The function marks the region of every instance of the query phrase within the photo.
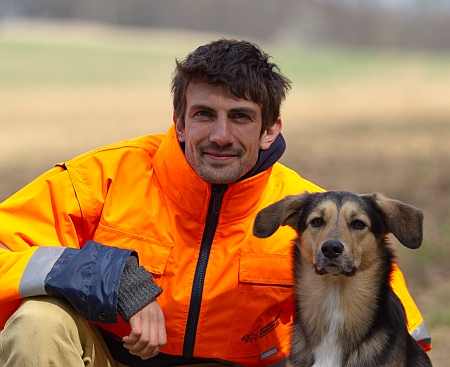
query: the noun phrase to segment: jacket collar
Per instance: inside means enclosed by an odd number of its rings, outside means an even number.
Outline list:
[[[184,153],[177,139],[175,130],[172,126],[162,141],[153,159],[154,170],[162,190],[165,194],[179,210],[189,215],[190,220],[204,221],[208,206],[211,193],[211,185],[198,176],[186,160]],[[248,174],[239,181],[228,185],[228,187],[222,202],[221,213],[221,222],[232,222],[243,219],[257,207],[271,173],[271,167],[284,151],[284,142],[282,138],[277,144],[273,144],[278,153],[260,152],[258,162],[252,170],[253,174]],[[268,154],[270,159],[265,158],[263,164],[260,156]]]

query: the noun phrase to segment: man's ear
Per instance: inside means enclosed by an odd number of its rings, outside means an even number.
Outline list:
[[[377,193],[361,195],[361,196],[372,201],[378,209],[382,212],[387,229],[405,246],[412,249],[416,249],[419,248],[422,242],[423,234],[423,215],[422,211],[415,207],[407,204],[400,201],[388,198],[381,194]]]
[[[280,117],[279,117],[272,126],[265,130],[262,134],[260,138],[260,149],[265,150],[269,149],[272,144],[280,133],[282,128],[282,121]]]
[[[287,196],[283,199],[261,210],[256,216],[253,228],[253,234],[257,237],[263,238],[268,237],[274,233],[278,229],[280,225],[288,225],[295,229],[297,225],[299,215],[303,207],[307,202],[310,196],[307,192],[303,194]]]
[[[173,120],[175,124],[176,134],[179,142],[184,142],[185,140],[185,133],[184,135],[185,128],[183,119],[176,116],[175,112],[173,112]]]

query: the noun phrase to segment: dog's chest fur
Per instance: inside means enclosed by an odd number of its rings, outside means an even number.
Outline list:
[[[339,291],[337,287],[331,289],[321,305],[321,312],[326,320],[324,320],[328,327],[328,329],[319,345],[313,349],[314,358],[315,362],[313,367],[341,367],[342,359],[342,349],[338,340],[342,330],[344,321],[344,316]]]

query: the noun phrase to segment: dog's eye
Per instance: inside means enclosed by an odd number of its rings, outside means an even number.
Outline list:
[[[325,223],[325,221],[320,217],[316,217],[310,221],[310,225],[315,228],[317,228],[322,227]]]
[[[366,228],[367,226],[363,221],[359,220],[353,220],[350,224],[351,227],[356,230],[362,230]]]

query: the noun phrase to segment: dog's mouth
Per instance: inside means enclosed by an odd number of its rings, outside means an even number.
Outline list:
[[[337,276],[342,275],[347,276],[351,276],[355,275],[356,271],[357,270],[355,266],[348,264],[340,264],[333,262],[327,262],[329,263],[318,264],[314,264],[314,267],[316,274],[321,275],[325,275],[327,274]]]

